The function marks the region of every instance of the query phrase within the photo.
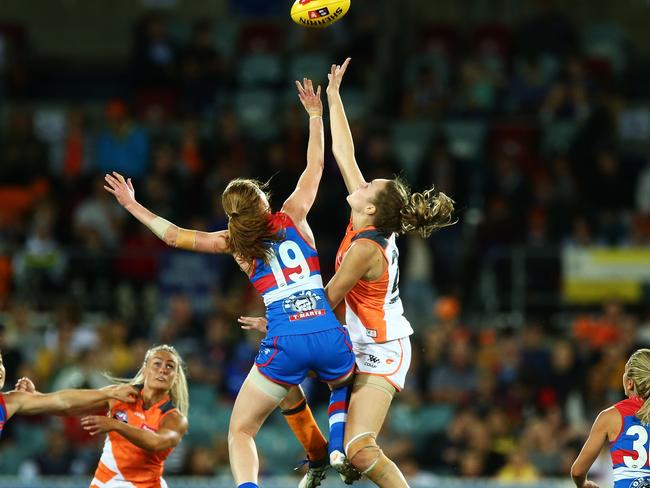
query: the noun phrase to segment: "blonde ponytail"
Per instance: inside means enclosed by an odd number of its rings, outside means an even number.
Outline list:
[[[636,391],[639,397],[644,400],[644,404],[636,414],[643,425],[650,425],[650,349],[644,348],[636,351],[632,354],[629,360],[628,365],[627,377],[634,381]]]

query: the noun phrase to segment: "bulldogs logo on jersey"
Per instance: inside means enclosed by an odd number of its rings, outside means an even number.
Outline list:
[[[630,488],[650,488],[650,478],[639,478],[631,482],[633,483],[629,484]]]
[[[283,308],[289,317],[290,322],[321,316],[325,314],[325,309],[319,308],[319,301],[323,300],[323,297],[311,290],[298,292],[283,300]]]

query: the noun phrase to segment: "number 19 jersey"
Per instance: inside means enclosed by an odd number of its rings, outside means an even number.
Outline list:
[[[619,435],[615,441],[610,444],[610,450],[613,467],[614,488],[637,488],[650,487],[649,444],[648,446],[650,427],[643,425],[636,415],[644,402],[641,398],[632,397],[614,405],[622,417],[622,426]]]
[[[317,251],[300,233],[287,213],[277,212],[271,216],[272,227],[282,234],[282,240],[271,243],[272,256],[267,263],[260,259],[255,259],[249,278],[254,286],[264,299],[268,329],[267,337],[271,337],[312,333],[340,327],[327,301],[324,291]]]
[[[360,279],[345,297],[346,309],[346,324],[349,330],[353,343],[382,343],[407,337],[414,333],[409,322],[404,315],[403,307],[399,293],[399,269],[398,261],[399,253],[396,243],[396,234],[383,234],[374,227],[367,227],[354,231],[350,222],[336,256],[336,270],[338,271],[343,258],[354,242],[361,240],[368,241],[379,248],[387,261],[386,268],[380,277],[371,281]]]

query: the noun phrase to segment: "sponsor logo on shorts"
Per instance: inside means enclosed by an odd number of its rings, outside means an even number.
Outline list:
[[[116,411],[113,418],[124,423],[128,423],[128,415],[126,412],[119,410],[117,411]]]
[[[308,15],[310,19],[317,19],[319,18],[328,16],[330,13],[329,9],[326,7],[317,10],[313,10],[308,12]]]
[[[290,322],[297,321],[325,315],[325,309],[319,307],[319,302],[323,300],[322,296],[319,295],[310,290],[306,290],[292,295],[283,301],[283,308],[289,317]]]
[[[375,338],[377,337],[377,331],[373,329],[366,329],[366,335],[370,337]]]
[[[369,354],[364,363],[365,366],[373,368],[377,368],[377,366],[381,361],[379,358],[371,354]]]
[[[630,488],[650,488],[650,478],[637,478],[630,484]]]

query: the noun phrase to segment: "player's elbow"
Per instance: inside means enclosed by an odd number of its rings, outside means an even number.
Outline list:
[[[573,464],[570,472],[572,479],[577,480],[575,479],[580,479],[586,476],[587,472],[587,471],[584,466],[581,465],[577,459]]]

